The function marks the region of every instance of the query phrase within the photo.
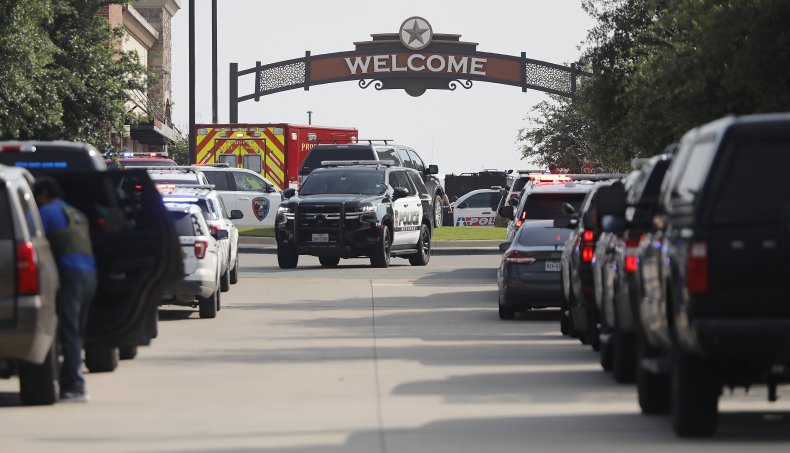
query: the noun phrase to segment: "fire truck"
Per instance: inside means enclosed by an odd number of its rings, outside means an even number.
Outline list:
[[[298,172],[302,162],[310,150],[319,143],[356,143],[359,131],[355,128],[296,125],[292,124],[199,124],[195,126],[196,146],[196,165],[225,164],[231,167],[245,168],[257,172],[283,190],[298,180]]]

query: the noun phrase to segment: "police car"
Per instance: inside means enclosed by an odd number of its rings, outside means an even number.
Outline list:
[[[372,267],[388,267],[391,255],[409,259],[412,265],[424,266],[429,262],[431,251],[432,223],[432,198],[414,170],[394,166],[392,161],[325,161],[305,179],[298,194],[290,188],[283,191],[284,200],[278,210],[275,232],[277,247],[278,263],[281,268],[296,268],[300,255],[314,255],[326,267],[336,267],[341,258],[369,257]]]
[[[474,190],[464,195],[452,204],[453,226],[473,226],[494,227],[497,211],[496,211],[502,196],[506,194],[506,190],[500,187],[493,187],[489,189],[482,189]]]
[[[274,225],[274,219],[282,199],[279,189],[256,172],[242,168],[233,168],[224,163],[211,166],[202,166],[198,167],[219,194],[228,210],[238,210],[243,213],[243,217],[232,221],[238,227],[270,227]]]

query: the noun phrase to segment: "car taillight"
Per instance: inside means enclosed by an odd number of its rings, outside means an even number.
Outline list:
[[[36,260],[36,254],[32,242],[29,241],[17,244],[17,255],[16,259],[17,273],[17,290],[20,295],[37,295],[39,291],[38,272]]]
[[[514,223],[515,228],[520,228],[523,224],[526,218],[526,211],[523,211],[519,217],[519,219]]]
[[[686,285],[689,292],[693,294],[702,294],[707,292],[709,283],[708,278],[708,258],[707,243],[704,241],[694,241],[689,244],[687,263]]]
[[[197,259],[203,259],[205,256],[207,249],[208,243],[205,241],[196,241],[194,245],[194,252]]]
[[[582,249],[581,257],[583,262],[587,263],[592,262],[592,261],[594,257],[594,251],[592,246],[584,246]]]
[[[628,255],[625,258],[625,269],[627,273],[633,273],[637,271],[638,267],[638,256]]]
[[[583,237],[584,241],[588,242],[592,242],[593,241],[595,236],[593,231],[591,230],[586,230],[585,232],[584,230]]]
[[[517,264],[533,264],[536,260],[519,251],[509,251],[504,256],[504,260],[506,263]]]

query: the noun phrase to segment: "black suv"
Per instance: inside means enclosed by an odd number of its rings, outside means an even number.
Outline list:
[[[314,170],[326,166],[321,163],[327,161],[351,161],[362,160],[391,161],[395,165],[416,170],[431,196],[432,224],[434,228],[442,226],[444,213],[442,207],[445,191],[436,175],[439,171],[438,166],[434,165],[426,166],[417,152],[406,146],[386,143],[380,144],[370,142],[366,144],[320,144],[314,147],[306,157],[300,169],[300,181]]]
[[[786,287],[790,269],[790,196],[785,179],[790,160],[790,113],[725,118],[694,129],[685,134],[662,186],[658,210],[650,232],[643,240],[641,263],[645,294],[639,307],[638,320],[643,337],[639,343],[640,366],[637,376],[640,404],[644,412],[671,411],[675,433],[682,436],[713,435],[717,426],[719,396],[723,387],[768,384],[769,401],[775,400],[777,384],[790,382],[790,302]]]
[[[365,165],[346,166],[365,162],[334,162],[338,166],[316,169],[302,183],[298,196],[292,188],[283,191],[284,200],[280,206],[275,222],[278,261],[280,268],[295,268],[299,257],[304,254],[317,256],[324,267],[336,267],[341,258],[369,257],[372,267],[388,267],[392,255],[408,258],[412,265],[426,265],[430,259],[432,230],[431,223],[431,198],[418,173],[414,170],[385,165],[378,162],[369,162]]]

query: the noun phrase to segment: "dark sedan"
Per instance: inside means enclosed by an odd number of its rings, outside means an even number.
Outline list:
[[[573,230],[563,228],[554,228],[554,220],[532,220],[525,222],[516,234],[512,243],[508,242],[501,244],[500,248],[505,252],[498,272],[499,300],[499,319],[513,319],[516,312],[525,311],[535,308],[562,307],[561,255],[564,245]]]

